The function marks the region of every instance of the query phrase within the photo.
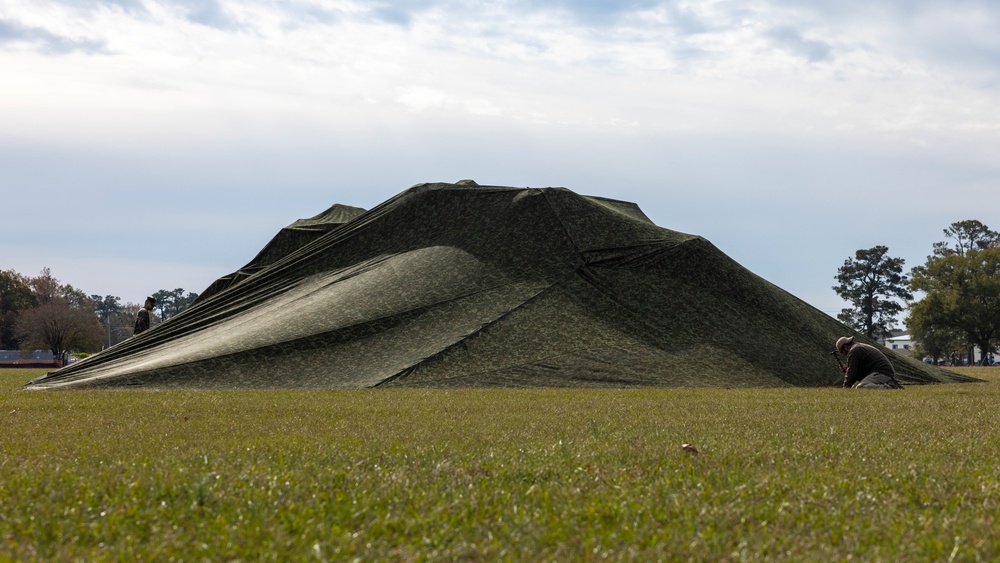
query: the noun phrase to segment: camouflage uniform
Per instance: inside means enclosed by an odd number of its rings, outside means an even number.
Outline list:
[[[150,327],[150,312],[146,308],[142,308],[138,311],[134,326],[133,335],[137,335],[146,330]]]

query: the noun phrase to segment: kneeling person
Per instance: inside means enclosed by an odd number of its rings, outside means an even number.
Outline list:
[[[841,337],[836,344],[836,349],[847,357],[847,365],[842,367],[845,377],[843,387],[847,388],[890,389],[902,389],[902,385],[896,382],[894,369],[887,356],[875,347],[867,344],[854,342],[854,337]]]

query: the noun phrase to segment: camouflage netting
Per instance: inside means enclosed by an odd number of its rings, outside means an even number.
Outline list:
[[[92,357],[31,382],[29,388],[114,386],[268,388],[357,388],[377,386],[645,386],[702,387],[838,386],[843,378],[829,354],[837,337],[851,332],[835,320],[740,266],[703,238],[657,227],[634,204],[577,194],[562,188],[535,189],[479,186],[467,181],[456,184],[421,184],[368,211],[340,206],[286,228],[244,269],[218,280],[186,311],[144,333]],[[888,352],[904,384],[971,380]]]

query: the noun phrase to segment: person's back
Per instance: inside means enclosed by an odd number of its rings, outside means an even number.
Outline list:
[[[842,337],[836,344],[838,351],[847,355],[847,364],[844,370],[845,376],[843,387],[850,388],[899,389],[903,387],[895,380],[895,371],[887,356],[876,347],[862,343],[855,343],[853,337]]]
[[[868,344],[862,343],[856,343],[850,350],[848,356],[848,366],[849,371],[853,363],[856,367],[857,378],[859,379],[870,373],[880,373],[894,377],[895,373],[894,369],[891,363],[885,355],[874,347]]]
[[[147,297],[143,307],[138,311],[135,322],[133,332],[133,336],[140,334],[150,327],[150,312],[156,301],[151,297]]]

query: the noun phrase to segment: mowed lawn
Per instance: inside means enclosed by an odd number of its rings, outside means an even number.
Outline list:
[[[40,370],[0,370],[0,559],[89,560],[604,560],[1000,560],[1000,435],[1000,367],[964,370],[987,383],[914,386],[895,393],[835,389],[445,390],[283,391],[86,391],[26,392],[20,388]],[[698,454],[681,448],[693,443]]]

